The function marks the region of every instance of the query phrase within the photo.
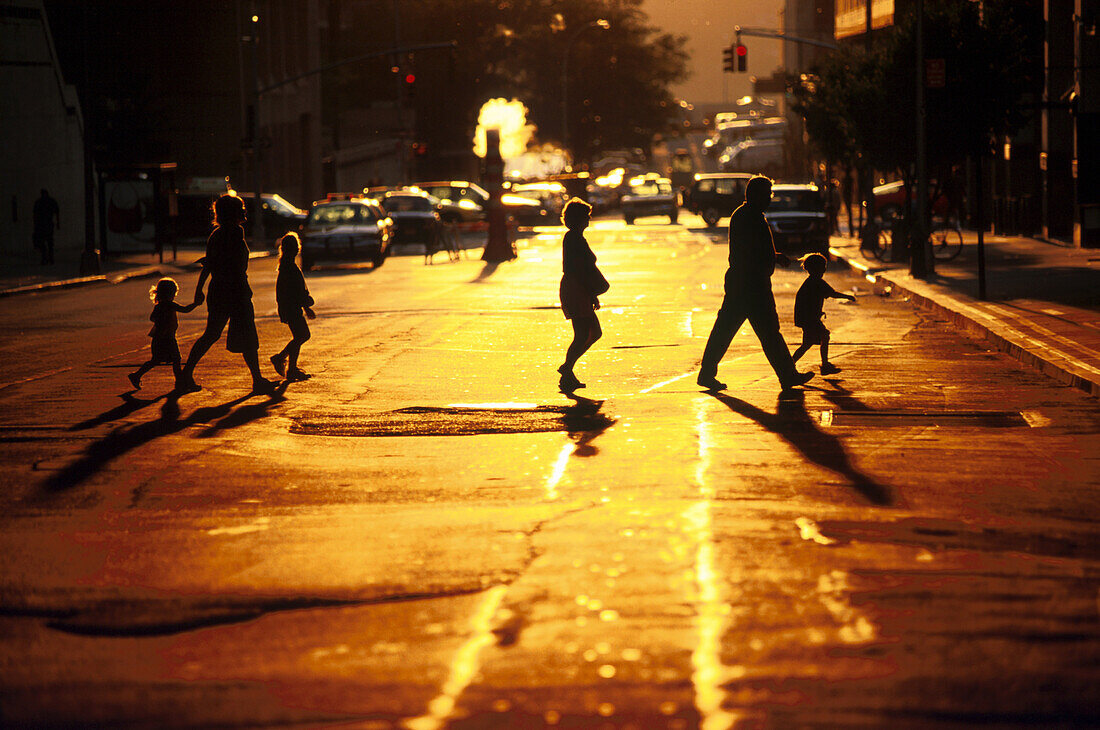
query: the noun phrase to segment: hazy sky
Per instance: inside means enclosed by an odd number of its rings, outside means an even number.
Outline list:
[[[688,36],[690,78],[672,91],[679,97],[694,103],[731,100],[751,92],[750,76],[766,77],[771,75],[780,62],[780,41],[761,38],[743,38],[749,50],[747,74],[722,73],[722,49],[732,43],[734,25],[778,29],[779,13],[785,0],[645,0],[644,7],[654,25],[671,33]]]

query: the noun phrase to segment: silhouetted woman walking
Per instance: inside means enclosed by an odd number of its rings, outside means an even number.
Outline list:
[[[567,350],[565,362],[557,369],[561,376],[559,386],[563,393],[586,387],[574,374],[573,369],[577,361],[602,335],[602,330],[595,312],[600,306],[598,297],[609,289],[609,284],[596,266],[596,257],[583,235],[590,221],[591,206],[577,198],[572,198],[562,211],[562,220],[568,230],[563,239],[563,274],[559,288],[561,306],[564,316],[572,322],[574,337]]]
[[[196,288],[195,298],[199,303],[206,299],[208,314],[206,329],[192,347],[186,364],[177,381],[177,390],[188,392],[202,390],[192,376],[199,360],[220,337],[228,323],[226,346],[228,351],[241,353],[252,376],[252,390],[257,393],[272,393],[275,385],[261,375],[258,360],[258,337],[252,300],[252,292],[247,279],[249,252],[244,236],[245,209],[243,200],[233,195],[221,195],[214,204],[215,228],[208,240],[203,266]],[[208,298],[203,296],[203,287],[209,277],[210,281]]]

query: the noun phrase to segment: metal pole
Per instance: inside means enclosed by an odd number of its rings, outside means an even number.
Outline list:
[[[254,107],[252,118],[252,141],[254,190],[253,211],[253,246],[259,245],[265,247],[267,245],[262,212],[262,147],[260,137],[262,127],[260,118],[261,114],[261,93],[258,46],[259,42],[259,20],[257,2],[253,0],[252,4],[251,31],[253,71]]]
[[[567,42],[563,53],[562,72],[562,147],[568,152],[569,146],[568,103],[568,65],[571,48],[583,33],[590,28],[600,27],[606,30],[610,28],[610,23],[604,19],[598,19],[578,29]]]
[[[925,278],[933,273],[929,242],[926,229],[927,197],[928,193],[927,178],[925,126],[926,118],[925,98],[923,18],[924,14],[924,0],[917,0],[916,7],[916,109],[916,163],[917,187],[915,219],[909,227],[911,232],[910,249],[910,274],[919,278]]]
[[[987,300],[986,283],[984,237],[986,225],[983,195],[983,178],[982,159],[984,155],[980,151],[976,156],[975,166],[976,170],[975,195],[975,225],[977,231],[978,281],[979,290],[978,295],[979,300]]]

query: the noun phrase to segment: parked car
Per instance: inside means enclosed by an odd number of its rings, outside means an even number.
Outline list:
[[[220,194],[205,192],[181,192],[176,195],[173,220],[174,232],[178,242],[195,244],[206,240],[213,229],[213,204]],[[264,193],[262,197],[264,229],[266,241],[274,241],[288,232],[298,230],[306,218],[306,211],[298,208],[279,195]],[[251,239],[253,232],[254,211],[253,207],[254,193],[235,193],[245,201],[246,208],[245,233]],[[254,242],[253,246],[260,245]]]
[[[303,267],[308,270],[320,259],[345,259],[368,258],[376,266],[381,266],[388,254],[394,233],[394,225],[392,220],[375,200],[367,198],[319,203],[311,209],[301,231]]]
[[[829,242],[829,232],[822,191],[816,184],[775,184],[772,188],[772,199],[766,215],[777,251],[785,253],[819,252],[827,255]]]
[[[701,216],[708,227],[715,227],[721,218],[727,217],[744,202],[744,191],[747,181],[753,176],[749,173],[703,173],[695,175],[684,206],[693,213]]]
[[[905,201],[905,186],[903,181],[895,181],[877,186],[872,189],[875,205],[876,214],[888,226],[901,215]],[[931,210],[934,215],[941,216],[946,216],[950,208],[950,202],[947,196],[942,194],[931,203]],[[910,188],[909,201],[915,201],[915,188]],[[935,187],[934,181],[929,186],[930,190]]]
[[[680,199],[678,191],[673,188],[669,178],[661,177],[653,172],[646,175],[633,178],[629,181],[628,191],[619,200],[625,222],[629,225],[633,224],[636,218],[653,215],[667,215],[672,223],[676,223],[678,219]]]
[[[384,193],[379,201],[386,213],[394,223],[395,228],[392,243],[430,243],[437,233],[436,228],[442,224],[439,209],[439,201],[423,191],[407,189],[405,190],[392,190]]]
[[[486,221],[486,210],[490,197],[489,193],[479,185],[465,181],[436,181],[415,183],[415,187],[439,199],[442,205],[441,214],[445,222],[469,223]],[[501,197],[502,204],[509,218],[519,225],[542,225],[552,222],[552,217],[545,211],[540,203],[529,198],[505,192]]]

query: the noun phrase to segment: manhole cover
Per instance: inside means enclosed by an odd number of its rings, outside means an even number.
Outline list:
[[[410,407],[387,412],[370,414],[316,415],[295,418],[289,430],[294,434],[346,437],[425,436],[453,436],[552,432],[556,431],[579,432],[602,431],[614,423],[613,419],[600,412],[601,402],[593,401],[570,406],[549,405],[520,407],[487,407],[465,406],[443,407]]]
[[[1003,428],[1025,427],[1030,425],[1021,413],[1010,411],[905,411],[901,410],[883,411],[851,411],[830,410],[821,412],[821,423],[826,426],[910,427],[919,426]]]

